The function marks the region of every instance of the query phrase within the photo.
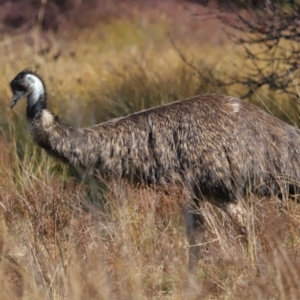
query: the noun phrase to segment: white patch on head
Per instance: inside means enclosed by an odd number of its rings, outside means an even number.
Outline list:
[[[228,102],[228,103],[232,108],[235,113],[239,112],[240,106],[240,100],[236,98],[230,98]]]
[[[47,127],[51,125],[53,122],[54,121],[54,117],[49,111],[44,109],[42,112],[41,117],[42,125],[43,127]]]
[[[30,98],[31,105],[35,104],[42,95],[44,95],[45,91],[44,86],[42,82],[38,77],[33,74],[27,74],[26,77],[26,83],[27,83],[29,88]]]

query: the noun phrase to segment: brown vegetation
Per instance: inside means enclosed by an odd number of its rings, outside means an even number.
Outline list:
[[[239,54],[239,50],[222,36],[221,25],[216,21],[199,22],[191,14],[196,6],[184,6],[174,1],[160,1],[145,10],[141,4],[129,6],[128,15],[108,14],[109,22],[101,19],[91,27],[79,30],[66,23],[63,31],[42,33],[34,26],[27,32],[6,33],[0,39],[0,82],[1,124],[0,155],[0,225],[0,281],[1,299],[182,299],[185,293],[192,299],[300,299],[299,277],[300,205],[295,201],[281,202],[277,199],[251,197],[245,204],[248,208],[247,223],[249,234],[248,246],[231,221],[218,209],[205,202],[202,208],[207,226],[206,250],[196,269],[196,274],[187,286],[188,272],[187,268],[188,248],[180,205],[180,192],[172,189],[167,194],[146,189],[134,189],[125,185],[117,185],[108,190],[88,183],[82,183],[74,171],[65,167],[34,146],[30,137],[24,114],[25,103],[12,112],[9,107],[11,94],[8,83],[19,70],[29,67],[37,69],[49,84],[48,91],[51,109],[70,125],[81,126],[95,123],[142,109],[206,92],[221,92],[238,96],[245,92],[241,87],[219,88],[213,80],[224,77],[224,71],[238,72],[244,63]],[[263,107],[266,103],[277,116],[291,118],[291,122],[298,123],[298,111],[294,101],[274,95],[272,91],[261,90],[256,99]],[[191,58],[201,72],[192,69],[183,62],[170,41],[170,35],[178,48]]]

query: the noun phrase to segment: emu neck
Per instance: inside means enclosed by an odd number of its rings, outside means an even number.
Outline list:
[[[46,109],[46,100],[45,93],[44,91],[40,91],[40,93],[35,92],[29,95],[27,101],[27,111],[26,109],[27,117],[30,121],[31,120],[39,119],[41,117],[42,113],[43,110]]]

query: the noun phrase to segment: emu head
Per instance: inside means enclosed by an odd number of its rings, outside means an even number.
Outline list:
[[[21,72],[11,81],[10,86],[13,94],[11,104],[11,108],[13,108],[19,100],[25,97],[28,97],[28,106],[32,106],[40,100],[44,100],[45,90],[44,83],[40,77],[36,74],[30,70],[25,70]]]

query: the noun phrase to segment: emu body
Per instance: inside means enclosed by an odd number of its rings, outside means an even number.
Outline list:
[[[286,195],[296,192],[296,183],[300,181],[300,157],[299,153],[300,131],[296,128],[263,111],[255,106],[233,97],[214,94],[201,95],[143,111],[86,128],[73,128],[63,125],[46,107],[46,90],[42,79],[34,73],[26,70],[17,75],[10,85],[13,93],[12,107],[23,97],[27,97],[27,117],[34,141],[49,153],[74,166],[93,173],[106,179],[125,178],[132,182],[141,182],[147,184],[167,186],[171,184],[178,184],[188,191],[190,197],[199,200],[206,199],[225,209],[236,203],[249,192],[265,196],[275,194]],[[186,219],[188,233],[192,234],[202,221],[192,212]]]

